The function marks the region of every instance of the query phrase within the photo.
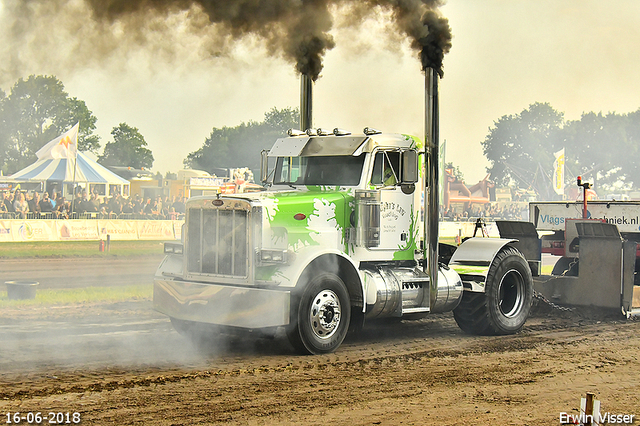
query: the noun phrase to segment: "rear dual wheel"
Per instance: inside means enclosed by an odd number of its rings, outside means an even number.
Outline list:
[[[454,318],[461,329],[469,334],[488,335],[495,335],[514,334],[522,328],[529,314],[531,308],[533,293],[533,282],[531,272],[527,262],[519,251],[512,247],[504,247],[496,256],[490,267],[485,286],[485,293],[478,293],[465,291],[459,305],[454,311]]]

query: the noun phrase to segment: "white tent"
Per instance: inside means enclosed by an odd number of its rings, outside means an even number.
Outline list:
[[[72,195],[74,186],[83,186],[89,193],[96,189],[99,195],[110,196],[117,192],[124,196],[129,196],[129,182],[106,168],[76,149],[77,143],[78,123],[73,128],[45,145],[37,152],[38,160],[29,166],[4,179],[5,181],[24,182],[42,182],[47,188],[55,186],[66,196]]]
[[[63,193],[64,197],[73,194],[73,184],[82,186],[90,192],[96,189],[100,195],[110,196],[117,192],[125,196],[129,196],[129,182],[97,163],[82,152],[77,152],[77,159],[60,158],[56,159],[52,158],[41,159],[5,179],[17,182],[43,182],[48,187],[56,185]]]

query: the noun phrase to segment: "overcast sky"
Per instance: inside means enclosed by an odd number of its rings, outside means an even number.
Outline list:
[[[459,166],[469,184],[483,178],[488,164],[482,153],[481,142],[494,122],[504,115],[517,114],[534,102],[548,102],[568,119],[578,119],[584,111],[627,113],[640,109],[640,1],[636,0],[450,0],[439,10],[448,19],[453,33],[452,51],[444,58],[444,77],[441,83],[441,140],[447,140],[447,160]],[[182,169],[182,159],[201,146],[213,127],[232,126],[252,120],[261,121],[268,109],[299,106],[299,78],[292,63],[268,55],[265,46],[255,39],[244,40],[214,57],[204,53],[197,35],[177,30],[161,40],[172,45],[170,51],[142,46],[114,48],[105,58],[78,59],[78,52],[87,52],[92,43],[100,42],[89,28],[81,0],[68,0],[63,9],[36,10],[33,18],[25,19],[20,37],[7,33],[15,22],[14,7],[21,0],[0,0],[0,34],[7,42],[0,44],[0,86],[6,93],[17,78],[35,74],[56,75],[71,96],[84,100],[96,117],[102,145],[111,140],[110,131],[122,121],[140,129],[155,157],[153,169],[162,173]],[[380,20],[366,22],[358,28],[334,28],[335,47],[325,55],[323,70],[314,90],[314,127],[340,127],[359,133],[366,125],[388,132],[408,133],[424,137],[424,79],[419,62],[406,43],[395,43],[391,28]],[[56,18],[64,13],[66,21]]]

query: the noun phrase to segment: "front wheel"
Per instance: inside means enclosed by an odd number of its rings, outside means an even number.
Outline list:
[[[504,247],[496,256],[489,270],[486,281],[484,294],[465,291],[458,307],[454,311],[454,318],[461,329],[469,334],[490,335],[514,334],[522,328],[528,316],[532,305],[533,283],[531,272],[527,262],[519,251],[512,247]]]
[[[351,312],[349,295],[345,284],[337,275],[329,273],[324,273],[314,276],[307,285],[299,298],[296,306],[292,306],[291,323],[287,331],[287,335],[291,343],[298,352],[305,354],[322,354],[334,352],[343,341],[349,328]]]

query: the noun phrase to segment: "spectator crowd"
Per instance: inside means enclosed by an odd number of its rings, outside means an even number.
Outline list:
[[[161,219],[175,220],[184,218],[186,198],[161,196],[143,198],[138,194],[128,198],[122,196],[118,193],[111,197],[103,197],[94,192],[88,195],[85,189],[78,193],[74,200],[67,200],[60,192],[49,194],[48,192],[24,191],[19,189],[12,192],[5,190],[0,201],[0,218],[7,219],[36,219],[41,218],[64,219]],[[472,204],[465,208],[441,210],[441,217],[446,221],[468,221],[480,218],[488,220],[500,219],[519,220],[528,220],[528,204],[523,202]]]
[[[446,221],[474,221],[478,218],[482,218],[486,220],[528,220],[528,203],[524,202],[493,202],[484,204],[470,204],[464,208],[455,210],[452,208],[442,211],[441,208],[441,217]]]
[[[27,191],[17,189],[13,191],[4,190],[0,203],[0,218],[7,219],[37,219],[41,218],[56,219],[155,219],[168,219],[175,220],[184,218],[186,198],[159,196],[152,198],[142,198],[139,194],[126,198],[117,193],[111,197],[102,197],[95,192],[88,194],[86,190],[77,193],[75,199],[69,200],[54,191],[51,195],[47,192]]]

